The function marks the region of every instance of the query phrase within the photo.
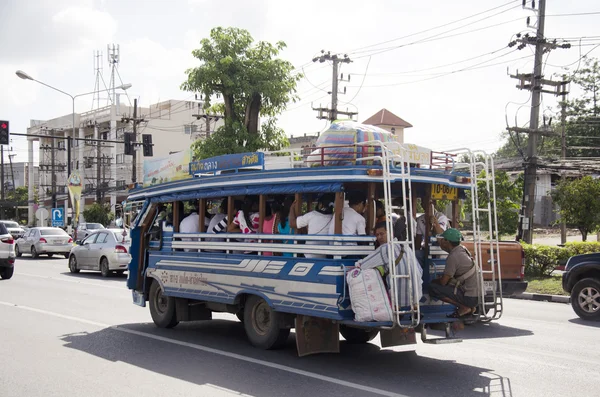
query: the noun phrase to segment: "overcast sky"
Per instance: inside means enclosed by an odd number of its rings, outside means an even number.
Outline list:
[[[348,91],[339,97],[341,109],[358,110],[360,122],[384,107],[412,124],[405,134],[405,141],[426,146],[435,150],[463,147],[493,151],[501,145],[500,134],[508,123],[523,125],[529,118],[528,93],[515,89],[516,80],[509,78],[506,72],[531,72],[533,65],[532,49],[506,48],[516,33],[529,31],[525,20],[530,16],[532,25],[536,22],[535,13],[521,8],[521,1],[495,0],[362,1],[206,0],[52,0],[1,0],[0,5],[0,87],[0,119],[10,119],[12,132],[25,132],[30,119],[44,120],[71,113],[71,99],[34,82],[19,79],[14,72],[20,68],[37,79],[74,95],[93,91],[95,82],[93,54],[97,49],[104,54],[104,72],[106,81],[110,73],[106,60],[106,45],[112,43],[119,44],[121,51],[120,75],[125,83],[131,83],[130,98],[137,97],[142,106],[169,99],[193,99],[193,94],[179,90],[187,68],[199,65],[190,53],[214,26],[233,26],[248,29],[256,40],[285,41],[289,47],[281,55],[307,74],[297,87],[302,100],[290,106],[280,118],[280,125],[290,135],[312,134],[323,129],[327,123],[316,119],[310,104],[327,106],[330,100],[331,69],[329,65],[310,62],[322,49],[349,55],[354,62],[341,67],[345,77],[351,75],[351,82],[339,84]],[[600,15],[556,15],[600,12],[598,0],[547,0],[546,37],[553,38],[599,37]],[[584,39],[582,48],[576,40],[572,49],[555,49],[546,59],[545,76],[564,72],[563,64],[575,69],[581,55],[593,50],[590,55],[600,57],[599,41]],[[11,145],[17,161],[27,161],[27,147],[24,138],[15,136]],[[76,111],[81,112],[92,109],[92,96],[77,98]],[[553,97],[545,94],[543,108],[556,105]]]

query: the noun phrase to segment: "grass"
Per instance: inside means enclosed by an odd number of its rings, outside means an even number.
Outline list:
[[[526,277],[526,281],[529,281],[528,286],[526,292],[531,293],[545,294],[558,295],[568,295],[562,288],[562,283],[560,275],[551,275],[553,276],[541,277]]]

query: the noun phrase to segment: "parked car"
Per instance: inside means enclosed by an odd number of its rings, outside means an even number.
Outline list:
[[[57,227],[33,227],[24,236],[17,240],[15,247],[15,252],[17,257],[21,257],[25,253],[31,254],[32,258],[36,258],[41,254],[47,254],[50,258],[55,254],[64,255],[67,259],[73,245],[73,239],[63,230]]]
[[[11,235],[12,235],[15,240],[23,236],[25,232],[25,229],[18,224],[18,223],[14,221],[4,220],[0,220],[0,224],[3,224]]]
[[[581,318],[585,320],[593,320],[600,321],[600,252],[573,256],[567,261],[563,275],[562,283],[563,289],[571,295],[571,304],[576,314]]]
[[[127,230],[123,229],[102,229],[91,234],[83,240],[78,240],[70,253],[69,260],[69,270],[73,273],[77,273],[81,270],[91,270],[100,271],[103,277],[108,277],[113,271],[120,275],[126,270],[131,259],[129,251],[131,241]]]
[[[77,238],[78,240],[82,240],[84,239],[95,231],[105,229],[105,228],[102,224],[98,223],[83,223],[78,226],[77,231]]]
[[[5,279],[10,279],[13,275],[14,270],[15,254],[15,250],[14,239],[7,229],[4,224],[0,223],[0,278]]]

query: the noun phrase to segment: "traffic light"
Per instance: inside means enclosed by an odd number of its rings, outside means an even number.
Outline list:
[[[9,121],[0,120],[0,144],[4,145],[8,145],[10,140],[9,129]]]
[[[150,134],[142,134],[143,150],[143,154],[145,157],[149,157],[153,156],[153,152],[152,135]]]
[[[135,151],[134,144],[134,134],[131,132],[125,132],[124,135],[124,154],[127,155],[133,155],[134,149]]]

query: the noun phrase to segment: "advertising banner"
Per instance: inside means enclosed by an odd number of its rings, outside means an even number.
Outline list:
[[[143,167],[143,187],[189,178],[189,164],[191,160],[191,150],[184,150],[165,157],[145,159]]]

